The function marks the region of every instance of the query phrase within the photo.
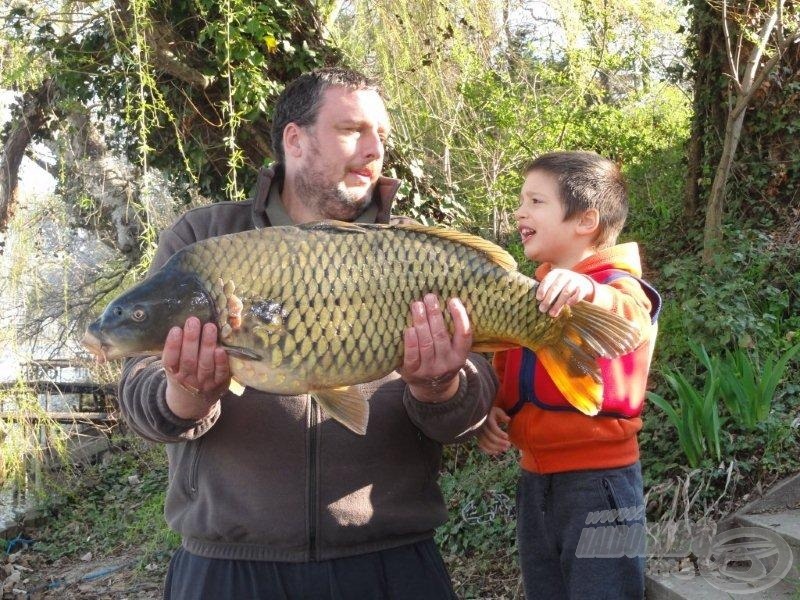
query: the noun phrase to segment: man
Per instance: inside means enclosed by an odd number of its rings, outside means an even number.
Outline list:
[[[472,338],[464,306],[455,298],[447,304],[456,326],[451,338],[436,297],[429,295],[411,305],[411,325],[404,334],[405,356],[401,369],[380,380],[359,386],[371,405],[367,435],[357,436],[329,418],[310,395],[284,397],[248,389],[240,398],[227,393],[230,377],[226,352],[217,346],[217,327],[191,319],[169,333],[162,356],[126,361],[120,385],[120,404],[130,427],[146,438],[167,443],[171,475],[164,513],[170,526],[182,535],[183,543],[171,561],[164,597],[183,600],[205,598],[453,598],[452,586],[432,536],[448,516],[437,483],[442,444],[458,441],[482,423],[498,386],[490,365],[480,356],[468,353]],[[189,211],[161,235],[153,271],[182,246],[205,238],[243,230],[331,218],[349,221],[387,222],[399,182],[380,176],[390,121],[377,88],[360,74],[341,69],[325,69],[306,74],[289,84],[276,105],[272,138],[278,164],[261,172],[254,198],[242,203],[223,202]]]

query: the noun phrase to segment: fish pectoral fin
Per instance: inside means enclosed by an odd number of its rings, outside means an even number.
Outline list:
[[[595,361],[589,355],[581,356],[581,352],[575,352],[575,348],[564,345],[557,347],[550,346],[541,348],[536,351],[536,356],[558,389],[572,406],[586,415],[593,416],[597,414],[602,407],[603,397],[603,386],[601,382],[599,367]]]
[[[477,352],[493,352],[509,350],[520,347],[520,344],[511,343],[506,341],[496,340],[485,340],[474,344],[473,344],[470,351]]]
[[[311,391],[311,393],[330,416],[352,431],[360,435],[365,435],[369,416],[369,404],[356,386]]]
[[[229,385],[229,391],[237,396],[241,396],[245,390],[245,386],[235,379],[231,378]]]
[[[223,345],[223,347],[229,356],[233,356],[245,360],[253,360],[258,361],[264,359],[261,355],[254,351],[247,348],[227,345]]]

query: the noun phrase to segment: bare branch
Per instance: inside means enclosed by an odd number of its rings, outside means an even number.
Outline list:
[[[726,53],[728,60],[731,73],[730,76],[738,92],[741,91],[741,85],[738,74],[739,49],[741,48],[741,37],[740,37],[738,46],[736,59],[734,60],[733,52],[731,44],[730,33],[728,24],[727,11],[728,1],[724,0],[722,7],[722,21],[724,36],[726,47]]]
[[[776,50],[775,54],[770,58],[758,72],[755,78],[747,91],[738,96],[736,106],[732,110],[731,114],[736,117],[747,108],[752,97],[761,86],[766,78],[772,73],[777,64],[791,45],[800,39],[800,30],[783,40]]]

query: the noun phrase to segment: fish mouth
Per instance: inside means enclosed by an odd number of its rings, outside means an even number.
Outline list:
[[[108,350],[108,346],[103,344],[101,340],[98,337],[87,331],[84,335],[81,341],[82,346],[93,355],[99,364],[103,364],[109,361]]]

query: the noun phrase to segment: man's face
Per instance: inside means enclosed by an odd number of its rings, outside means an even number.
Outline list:
[[[299,142],[300,156],[296,157],[296,188],[301,200],[322,218],[353,220],[358,217],[370,201],[377,180],[381,173],[384,155],[384,144],[389,133],[389,121],[385,106],[379,94],[372,90],[353,90],[341,87],[331,87],[324,92],[315,125],[300,129]]]

